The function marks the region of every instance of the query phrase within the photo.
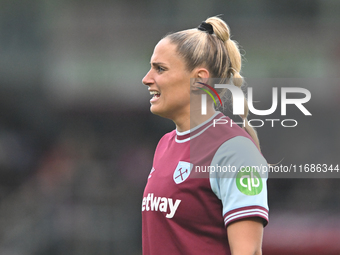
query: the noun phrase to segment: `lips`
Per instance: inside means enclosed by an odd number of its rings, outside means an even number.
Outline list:
[[[159,93],[161,92],[155,91],[148,91],[151,93],[149,94],[153,96],[150,101],[151,102],[156,102],[159,98],[161,94]]]

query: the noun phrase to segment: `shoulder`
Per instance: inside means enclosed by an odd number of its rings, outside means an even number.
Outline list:
[[[243,136],[248,138],[252,140],[251,136],[242,128],[237,124],[243,124],[240,122],[236,122],[228,117],[221,113],[218,113],[214,116],[205,124],[196,129],[192,134],[193,138],[199,135],[200,139],[198,140],[207,139],[213,141],[217,144],[220,144],[234,137],[239,136]]]
[[[262,155],[252,139],[250,137],[241,135],[237,135],[229,139],[223,143],[221,145],[218,149],[217,152],[228,152],[228,154],[234,155],[246,155],[248,158],[257,155]]]
[[[255,144],[252,139],[245,136],[236,136],[229,139],[223,143],[221,145],[217,150],[214,156],[212,161],[212,165],[229,165],[234,166],[238,170],[243,167],[248,166],[266,166],[267,162]]]

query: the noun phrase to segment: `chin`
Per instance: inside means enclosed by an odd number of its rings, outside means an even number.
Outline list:
[[[151,105],[150,109],[151,113],[154,113],[152,114],[157,115],[164,118],[169,118],[166,113],[167,112],[163,111],[156,106],[155,105]]]
[[[155,114],[156,115],[160,115],[161,117],[161,110],[160,112],[158,108],[157,110],[157,107],[153,105],[151,105],[150,108],[151,113]]]

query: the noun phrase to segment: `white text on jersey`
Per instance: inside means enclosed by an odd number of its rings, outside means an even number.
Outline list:
[[[181,201],[177,199],[174,204],[172,198],[160,197],[154,197],[154,193],[150,193],[146,196],[148,197],[143,197],[142,206],[142,211],[154,211],[167,212],[169,207],[170,212],[166,214],[167,219],[168,218],[173,218],[178,207]]]

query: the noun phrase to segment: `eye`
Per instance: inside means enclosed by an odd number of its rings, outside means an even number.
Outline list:
[[[165,71],[165,69],[163,67],[159,66],[157,66],[156,69],[158,73],[161,73]]]

